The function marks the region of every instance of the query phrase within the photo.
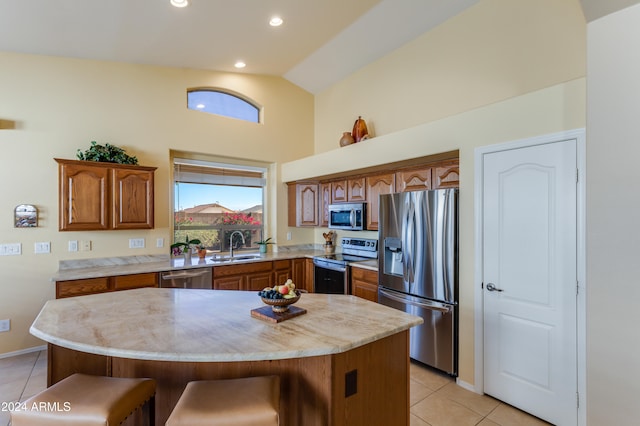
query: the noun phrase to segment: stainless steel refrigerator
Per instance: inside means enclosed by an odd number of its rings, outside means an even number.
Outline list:
[[[444,190],[418,191],[381,195],[379,209],[379,303],[422,317],[425,322],[421,325],[410,329],[410,357],[454,376],[458,374],[458,229],[457,188]]]

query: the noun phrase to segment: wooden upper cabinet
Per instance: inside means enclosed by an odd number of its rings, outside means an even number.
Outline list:
[[[433,169],[433,189],[452,188],[458,188],[460,185],[460,167],[457,160],[439,165]]]
[[[71,160],[54,159],[59,163],[59,231],[126,229],[149,229],[154,227],[154,172],[157,168]]]
[[[297,227],[312,226],[319,226],[319,185],[316,183],[293,183],[288,185],[288,225]]]
[[[320,183],[319,188],[320,193],[319,214],[320,226],[327,227],[329,220],[329,213],[328,208],[331,203],[332,195],[332,183]]]
[[[331,203],[340,203],[348,201],[347,190],[347,182],[348,181],[344,180],[339,181],[331,182]]]
[[[368,200],[367,211],[367,230],[378,230],[379,212],[379,195],[384,194],[395,193],[395,173],[387,173],[389,174],[384,174],[366,177],[366,199]]]
[[[396,192],[402,192],[420,190],[428,190],[432,189],[432,168],[424,168],[426,169],[408,170],[403,170],[396,172],[395,177]]]
[[[367,197],[365,185],[366,180],[363,176],[362,178],[354,178],[348,179],[347,184],[347,201],[350,202],[358,202],[356,201],[364,202],[367,200],[366,195]]]
[[[113,220],[112,224],[114,229],[151,229],[154,227],[154,172],[146,170],[113,169],[113,199],[114,199],[112,216]]]
[[[109,229],[108,213],[109,191],[109,181],[110,169],[89,164],[85,162],[56,160],[59,164],[59,231],[104,230]]]

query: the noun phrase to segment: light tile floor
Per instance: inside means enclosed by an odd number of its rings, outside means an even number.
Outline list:
[[[491,426],[536,426],[549,424],[488,396],[476,394],[457,385],[453,379],[446,375],[413,362],[411,366],[410,392],[411,418],[410,426],[464,426],[468,425]],[[0,422],[0,426],[9,426],[10,416],[3,406],[9,402],[24,401],[46,387],[46,350],[0,359]]]

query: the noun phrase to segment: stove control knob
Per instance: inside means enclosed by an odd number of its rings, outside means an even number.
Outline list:
[[[344,244],[348,244],[351,242],[347,239],[343,239],[342,242]]]

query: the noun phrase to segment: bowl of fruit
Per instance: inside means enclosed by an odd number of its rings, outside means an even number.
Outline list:
[[[260,291],[259,295],[264,303],[271,306],[273,311],[279,313],[285,312],[289,309],[289,305],[293,304],[300,299],[300,292],[295,289],[295,285],[290,278],[282,285],[272,287],[267,287]]]

